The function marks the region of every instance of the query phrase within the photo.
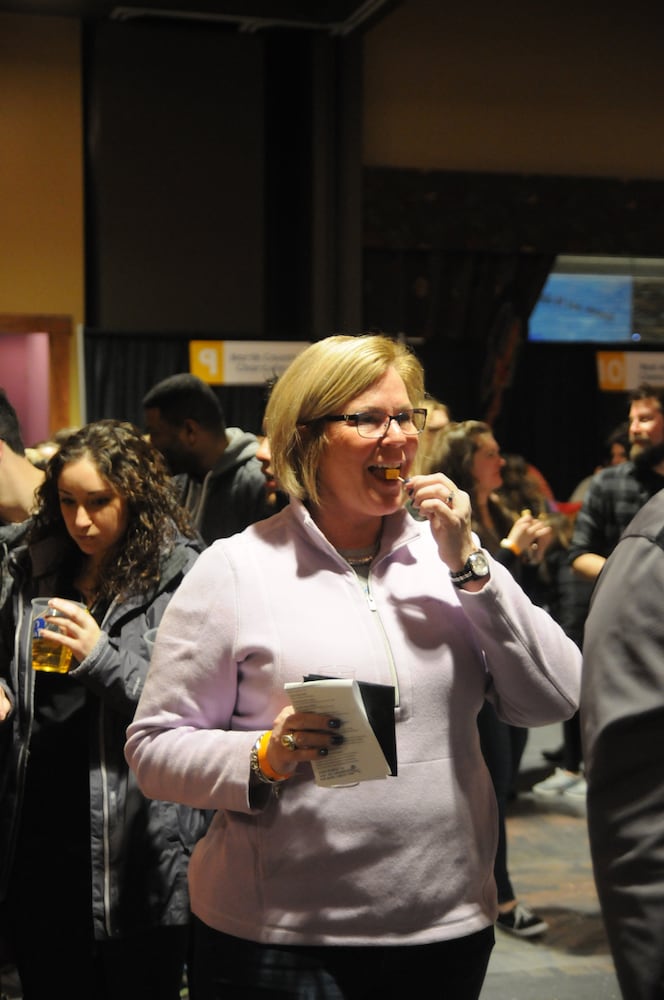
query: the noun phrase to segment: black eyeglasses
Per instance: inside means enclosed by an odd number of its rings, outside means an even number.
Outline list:
[[[383,437],[388,431],[391,421],[395,421],[404,435],[415,436],[422,432],[426,424],[427,410],[423,408],[416,408],[402,411],[393,415],[381,410],[371,410],[350,414],[330,415],[322,418],[327,422],[345,422],[356,427],[358,434],[364,438],[375,439]]]

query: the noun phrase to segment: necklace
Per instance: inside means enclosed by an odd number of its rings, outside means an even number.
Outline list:
[[[375,557],[375,552],[373,552],[364,556],[352,556],[341,553],[346,561],[348,562],[351,567],[362,566],[369,565]]]
[[[347,549],[339,549],[339,554],[348,562],[351,567],[366,566],[372,562],[378,551],[380,543],[380,536],[372,546],[366,548],[357,550]]]
[[[346,549],[338,548],[338,552],[352,568],[368,566],[374,559],[378,552],[380,547],[382,536],[382,522],[377,538],[373,544],[359,549]]]

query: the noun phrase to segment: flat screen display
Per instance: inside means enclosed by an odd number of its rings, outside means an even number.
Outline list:
[[[548,277],[539,299],[530,317],[528,340],[544,342],[596,342],[605,344],[664,343],[664,277],[657,274],[616,273],[615,264],[612,273],[577,273],[553,271]]]
[[[608,275],[550,274],[537,304],[530,317],[529,330],[529,341],[578,342],[631,342],[633,333],[632,292],[633,279],[629,276]]]

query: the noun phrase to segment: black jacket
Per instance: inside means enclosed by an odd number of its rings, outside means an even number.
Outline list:
[[[92,653],[62,679],[66,684],[78,683],[83,687],[88,719],[89,830],[92,871],[92,910],[95,938],[116,937],[149,927],[187,924],[189,917],[187,869],[189,854],[204,825],[204,814],[175,804],[148,800],[141,794],[124,759],[125,731],[133,716],[149,666],[148,652],[143,637],[146,630],[157,625],[175,590],[200,553],[200,543],[180,537],[172,551],[164,554],[160,582],[152,592],[112,603],[100,622],[102,634]],[[50,541],[29,549],[24,545],[10,554],[8,566],[15,582],[8,599],[0,610],[3,641],[0,651],[0,680],[14,702],[13,712],[0,727],[0,900],[4,895],[15,849],[34,719],[34,673],[31,666],[30,601],[33,596],[54,596],[55,570],[62,558]],[[45,822],[56,822],[56,817],[45,817]]]

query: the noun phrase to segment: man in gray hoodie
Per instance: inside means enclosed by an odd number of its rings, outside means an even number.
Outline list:
[[[155,447],[162,453],[178,485],[182,502],[192,515],[197,528],[206,543],[237,533],[249,525],[274,513],[267,504],[261,462],[255,457],[259,443],[256,436],[236,427],[226,427],[222,406],[213,389],[199,378],[189,373],[179,373],[160,381],[147,392],[142,401],[146,431]]]

